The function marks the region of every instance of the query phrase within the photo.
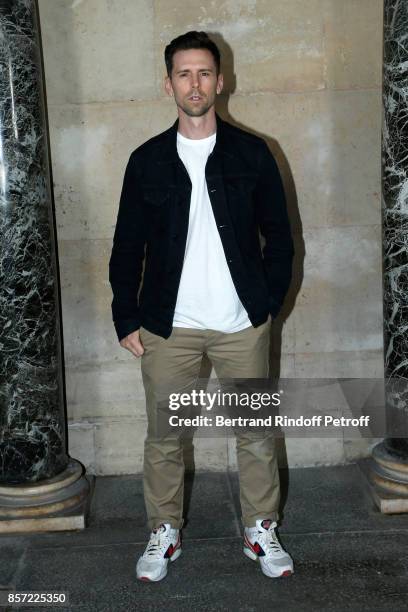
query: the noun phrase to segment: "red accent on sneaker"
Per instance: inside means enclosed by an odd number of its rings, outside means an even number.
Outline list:
[[[290,570],[285,570],[281,575],[281,577],[285,577],[290,576],[292,575],[292,571]]]
[[[258,542],[257,542],[254,544],[252,544],[249,540],[245,534],[244,542],[255,554],[259,555],[259,553],[263,552],[263,550],[260,546]]]
[[[259,554],[262,550],[258,542],[257,542],[253,545],[253,549],[256,554]]]
[[[177,549],[181,547],[181,542],[180,535],[179,535],[176,545],[170,544],[165,554],[165,557],[170,558],[171,558]]]

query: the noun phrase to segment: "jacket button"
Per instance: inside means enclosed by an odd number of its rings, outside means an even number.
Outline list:
[[[216,192],[216,189],[210,189],[210,193],[212,193]]]

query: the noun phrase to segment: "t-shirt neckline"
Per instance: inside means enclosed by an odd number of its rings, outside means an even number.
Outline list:
[[[198,146],[211,142],[216,136],[216,132],[207,137],[199,139],[192,139],[187,137],[183,135],[179,132],[177,132],[177,137],[183,144],[187,144],[193,146]]]

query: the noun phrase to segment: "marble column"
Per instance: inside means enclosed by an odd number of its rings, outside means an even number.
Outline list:
[[[408,21],[408,0],[385,0],[384,5],[383,90],[382,169],[383,264],[384,318],[385,398],[387,437],[373,449],[369,477],[372,495],[383,513],[408,512],[408,294],[408,47],[407,43]]]
[[[89,493],[89,482],[80,463],[67,456],[67,442],[59,281],[54,213],[53,206],[38,8],[34,0],[0,0],[0,356],[0,531],[13,531],[78,528],[84,526],[84,510]]]

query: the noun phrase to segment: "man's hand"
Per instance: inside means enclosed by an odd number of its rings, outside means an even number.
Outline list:
[[[144,348],[140,340],[139,334],[139,330],[136,330],[128,335],[120,341],[120,345],[124,348],[128,350],[136,357],[141,357],[144,352]]]

